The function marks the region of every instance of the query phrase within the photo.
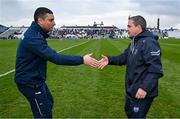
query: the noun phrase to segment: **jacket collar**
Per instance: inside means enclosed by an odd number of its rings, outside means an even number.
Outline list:
[[[39,32],[40,32],[41,36],[42,34],[44,38],[48,38],[49,36],[38,24],[33,21],[31,25],[31,28]]]
[[[136,41],[142,38],[147,37],[151,37],[155,38],[156,37],[152,34],[154,33],[149,32],[151,31],[146,30],[144,31],[143,31],[136,36],[134,38],[135,42]]]

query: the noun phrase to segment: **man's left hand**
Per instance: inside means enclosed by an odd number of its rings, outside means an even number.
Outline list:
[[[144,99],[146,97],[147,93],[146,91],[140,88],[139,88],[136,94],[135,98],[140,99]]]

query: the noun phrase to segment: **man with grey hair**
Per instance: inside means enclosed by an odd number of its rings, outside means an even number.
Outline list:
[[[107,65],[126,65],[127,69],[126,70],[126,79],[125,83],[126,89],[126,93],[125,110],[128,118],[146,118],[147,113],[152,103],[154,98],[158,95],[158,79],[163,76],[162,66],[161,61],[161,50],[159,44],[155,39],[152,33],[146,30],[146,20],[141,16],[132,16],[134,17],[130,17],[128,23],[127,27],[129,36],[132,40],[131,44],[129,44],[128,48],[121,54],[117,56],[106,56],[102,55],[102,59],[99,62],[100,64],[98,68],[102,69],[103,68]]]

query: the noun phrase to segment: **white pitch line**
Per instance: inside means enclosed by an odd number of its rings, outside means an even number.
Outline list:
[[[164,43],[160,43],[160,46],[162,44],[163,45],[176,46],[180,46],[179,44],[174,44]]]
[[[59,51],[56,51],[59,53],[72,48],[75,47],[82,45],[88,42],[89,42],[89,40],[87,41],[82,43],[69,47],[63,49]],[[9,74],[15,72],[15,69],[11,70],[3,74],[0,74],[0,78]]]
[[[14,69],[12,70],[11,70],[5,73],[0,75],[0,78],[9,74],[14,72],[16,70]]]
[[[82,45],[88,42],[89,42],[89,40],[80,44],[75,45],[70,47],[65,48],[57,52],[59,53],[72,48],[75,47]]]

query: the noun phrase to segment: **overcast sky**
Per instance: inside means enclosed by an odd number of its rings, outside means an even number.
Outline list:
[[[33,15],[36,8],[41,7],[47,7],[53,11],[55,16],[56,28],[65,25],[92,25],[96,20],[96,23],[104,22],[104,25],[114,25],[120,28],[126,28],[128,19],[128,16],[140,15],[144,16],[147,21],[148,27],[157,27],[157,19],[160,18],[160,28],[164,29],[165,28],[169,28],[171,27],[180,29],[180,0],[0,0],[0,24],[7,26],[13,25],[14,26],[23,26],[21,25],[29,26],[33,19]]]

